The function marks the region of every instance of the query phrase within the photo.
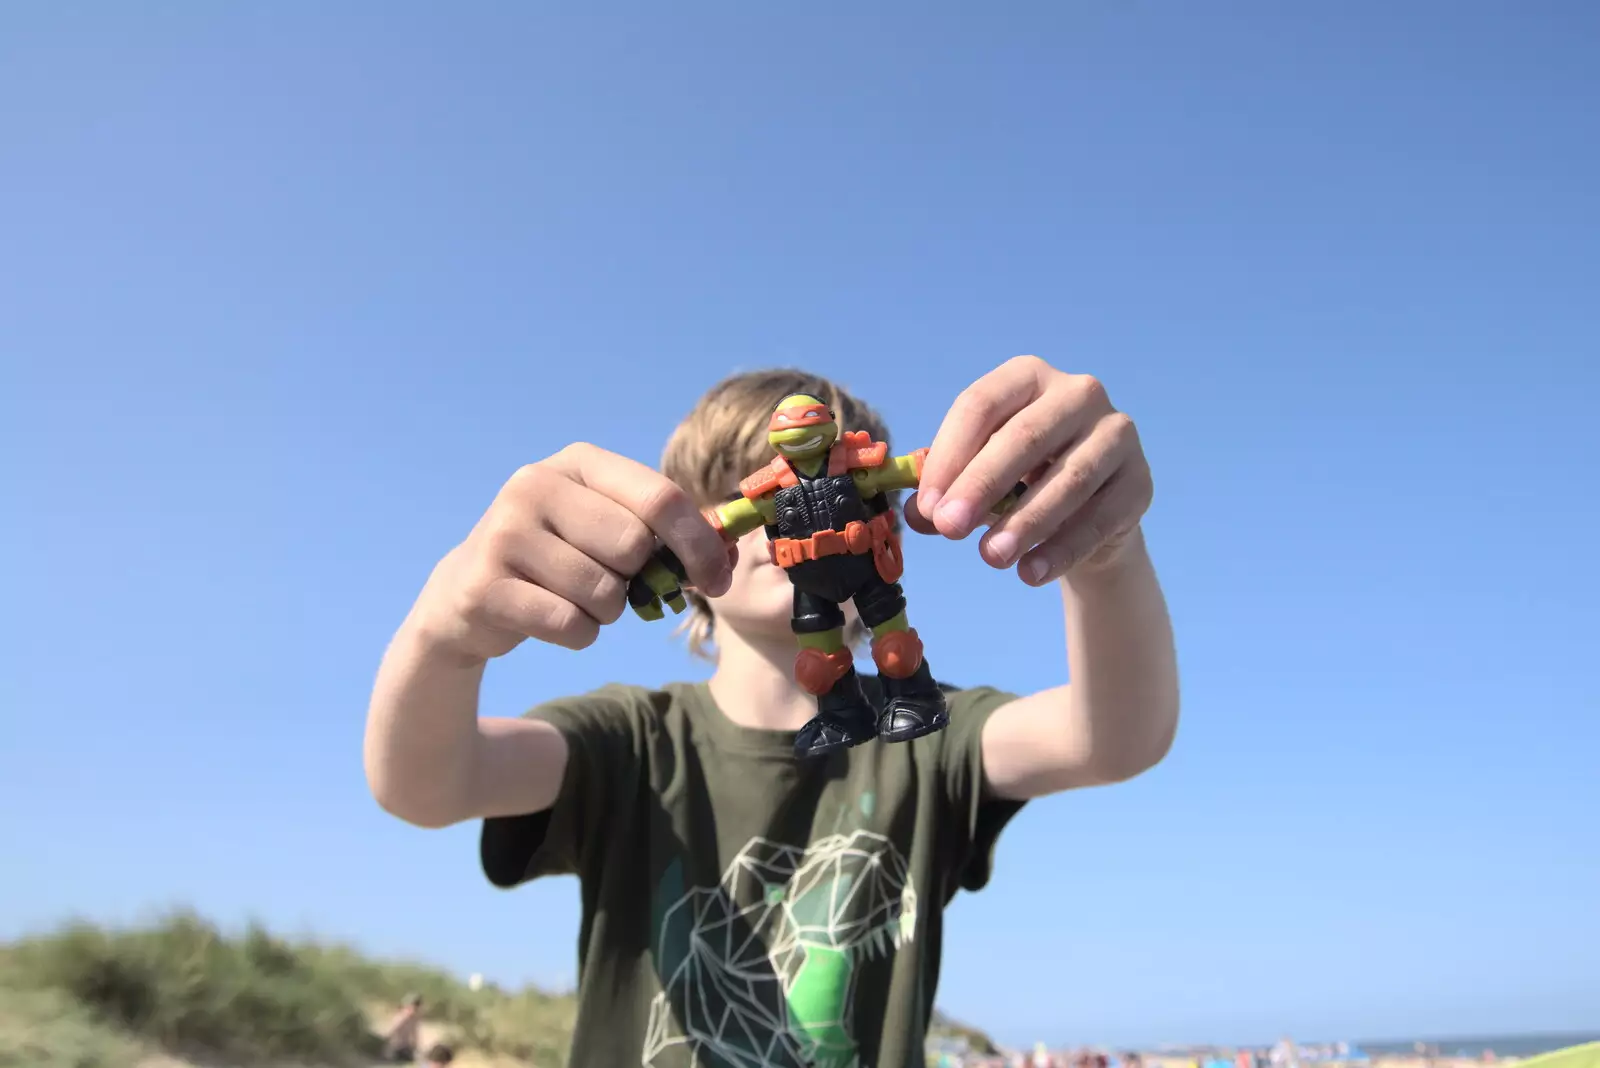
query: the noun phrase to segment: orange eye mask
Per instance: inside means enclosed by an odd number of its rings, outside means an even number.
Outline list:
[[[801,405],[777,409],[773,414],[769,423],[769,431],[773,432],[828,423],[833,420],[826,407],[821,405]]]

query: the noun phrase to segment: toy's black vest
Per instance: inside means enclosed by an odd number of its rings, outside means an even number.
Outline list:
[[[871,515],[850,474],[829,475],[825,473],[812,477],[795,468],[798,484],[778,489],[773,498],[776,522],[768,527],[769,538],[805,539],[823,531],[842,531],[850,521],[867,521]]]

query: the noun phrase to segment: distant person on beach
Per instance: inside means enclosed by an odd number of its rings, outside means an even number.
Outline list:
[[[1021,356],[980,377],[956,397],[928,449],[890,451],[879,414],[835,382],[793,370],[740,372],[712,386],[669,438],[659,471],[595,444],[573,444],[515,472],[471,532],[437,564],[385,654],[371,697],[364,748],[368,786],[383,809],[422,828],[481,819],[480,860],[489,882],[504,889],[548,876],[576,874],[581,897],[577,1022],[568,1061],[577,1065],[652,1064],[696,1054],[707,1063],[745,1063],[752,1048],[774,1063],[922,1064],[950,895],[987,885],[1001,831],[1031,798],[1128,780],[1160,762],[1173,740],[1179,705],[1174,641],[1162,592],[1141,531],[1153,484],[1135,426],[1094,378]],[[649,686],[602,628],[629,614],[627,585],[665,545],[684,569],[688,647],[714,664],[710,680]],[[478,699],[487,664],[529,639],[611,661],[615,682],[577,696],[548,695],[524,718],[481,718]],[[961,623],[926,633],[933,662],[1010,673],[961,689],[935,677],[913,623],[949,578],[927,568],[899,585],[902,524],[922,535],[964,540],[974,590],[961,596]],[[1017,634],[1035,624],[1000,610],[1019,582],[1064,611],[1064,656],[1055,635]],[[546,388],[529,405],[530,426],[564,425],[560,392]],[[840,966],[802,968],[795,942],[824,949]],[[637,428],[599,424],[591,432],[631,447]],[[929,372],[913,358],[872,371],[902,378]],[[648,412],[672,394],[673,368],[662,368]],[[1026,695],[1007,686],[1046,675],[1060,683]],[[1044,649],[1046,663],[1020,663],[1000,651]],[[788,1003],[799,1011],[752,1015],[742,1005]]]
[[[407,996],[385,1032],[385,1058],[392,1063],[414,1063],[418,1043],[423,1001],[420,995],[413,994]]]

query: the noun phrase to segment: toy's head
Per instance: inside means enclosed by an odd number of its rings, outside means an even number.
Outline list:
[[[780,401],[771,414],[768,430],[768,441],[779,454],[790,460],[811,461],[826,455],[838,437],[839,429],[833,412],[821,399],[808,394],[792,394]]]

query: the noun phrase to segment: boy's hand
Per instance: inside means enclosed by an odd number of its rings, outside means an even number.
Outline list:
[[[1101,384],[1091,376],[1065,373],[1032,355],[1012,359],[965,389],[943,421],[923,465],[918,493],[906,505],[907,523],[920,532],[964,539],[985,519],[1019,479],[1028,482],[1027,492],[996,521],[981,541],[980,552],[991,565],[1005,569],[1015,564],[1024,581],[1037,585],[1063,575],[1088,560],[1108,560],[1137,527],[1152,498],[1152,478],[1132,419],[1113,408]]]
[[[530,637],[576,650],[594,642],[600,626],[616,621],[627,606],[627,577],[638,573],[655,552],[658,537],[682,562],[691,583],[711,597],[725,593],[731,583],[730,550],[683,490],[659,473],[639,463],[587,444],[575,444],[547,459],[522,468],[508,481],[467,539],[446,556],[429,579],[408,621],[432,645],[470,662],[500,656]]]

